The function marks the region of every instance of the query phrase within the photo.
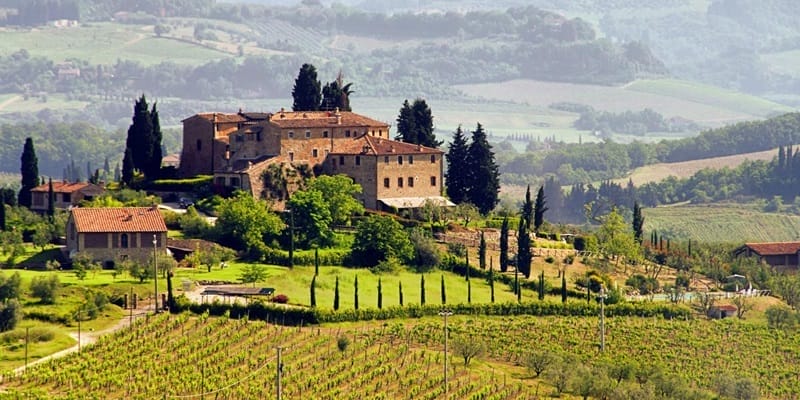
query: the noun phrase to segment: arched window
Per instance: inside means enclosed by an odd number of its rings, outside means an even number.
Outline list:
[[[122,233],[120,239],[120,244],[122,248],[128,248],[129,246],[129,238],[127,233]]]

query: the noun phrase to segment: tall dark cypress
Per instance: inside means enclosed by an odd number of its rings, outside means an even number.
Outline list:
[[[566,303],[567,299],[567,285],[566,281],[565,272],[562,274],[561,291],[562,303]]]
[[[482,270],[486,269],[486,262],[487,244],[485,238],[484,232],[482,230],[481,232],[479,246],[479,265]]]
[[[524,221],[527,230],[530,231],[533,218],[534,210],[534,206],[530,191],[530,185],[527,185],[525,199],[522,206],[521,213],[521,217]]]
[[[471,302],[471,281],[467,281],[467,287],[468,291],[467,296],[467,301],[469,305]]]
[[[642,209],[638,202],[634,202],[632,227],[634,234],[635,239],[640,245],[643,240],[643,234],[644,218],[642,214]]]
[[[421,289],[420,296],[420,304],[423,305],[426,303],[425,290],[425,284],[424,275],[421,275],[420,288]]]
[[[55,212],[55,197],[53,185],[52,178],[49,178],[48,189],[48,200],[47,215],[51,220],[54,216]]]
[[[404,305],[403,291],[402,286],[402,282],[400,281],[398,282],[399,298],[399,305],[402,306]]]
[[[357,311],[359,307],[358,285],[358,277],[356,274],[354,282],[354,306]]]
[[[321,83],[317,78],[317,71],[313,64],[303,64],[300,69],[292,91],[293,101],[293,111],[315,111],[319,110],[322,98],[321,93]]]
[[[126,148],[123,160],[123,164],[121,174],[121,183],[125,186],[130,186],[133,181],[135,168],[133,160],[132,150],[130,148]]]
[[[441,302],[442,304],[446,304],[446,290],[444,277],[442,274],[441,279],[441,290],[440,288],[441,294]]]
[[[135,102],[132,123],[129,127],[126,140],[126,149],[130,149],[134,168],[135,169],[146,173],[152,155],[153,131],[153,119],[144,94]]]
[[[500,259],[500,272],[507,272],[508,264],[508,247],[509,243],[508,239],[509,233],[509,223],[507,215],[503,220],[501,227],[499,243]]]
[[[334,310],[338,310],[340,306],[340,299],[339,284],[339,280],[338,275],[335,280],[334,300],[334,304],[333,305]]]
[[[474,204],[483,215],[485,215],[492,211],[499,201],[499,172],[492,149],[482,125],[478,123],[475,131],[472,132],[472,140],[468,149],[466,169],[468,180],[468,187],[467,196],[470,203]]]
[[[532,259],[532,255],[530,245],[530,237],[524,222],[521,218],[518,231],[517,269],[528,279],[530,276],[530,267]]]
[[[467,170],[468,166],[468,160],[467,159],[469,147],[466,138],[460,125],[455,132],[446,154],[447,168],[445,175],[446,183],[446,192],[451,201],[458,204],[470,201],[467,194],[469,187],[469,183]]]
[[[394,140],[401,140],[410,143],[413,141],[416,130],[415,121],[412,108],[408,100],[406,99],[400,108],[398,117],[396,120],[397,123],[396,127],[397,133]]]
[[[540,300],[544,300],[545,296],[545,288],[544,271],[542,271],[539,277],[538,286],[538,299]]]
[[[21,165],[20,169],[21,175],[21,187],[18,196],[18,204],[24,207],[31,208],[31,189],[35,188],[39,183],[38,160],[35,151],[33,139],[29,137],[25,140],[23,151],[21,157]]]
[[[534,232],[538,233],[540,229],[544,222],[544,213],[549,209],[546,205],[546,201],[544,191],[544,186],[540,186],[539,190],[538,190],[534,208]]]
[[[316,295],[315,290],[317,274],[313,276],[312,279],[310,287],[310,306],[312,307],[316,307]]]
[[[377,295],[377,305],[378,309],[382,309],[383,300],[382,295],[382,282],[380,276],[378,280]]]
[[[494,276],[493,269],[490,268],[488,281],[489,279],[490,293],[490,297],[491,303],[494,303],[495,301],[494,280]]]
[[[147,164],[144,170],[145,176],[150,180],[157,179],[159,176],[163,156],[162,149],[162,143],[163,135],[161,131],[158,111],[157,110],[157,104],[154,102],[151,112],[152,126],[152,130],[150,134],[150,139]]]
[[[417,98],[411,105],[406,99],[399,112],[397,120],[397,134],[395,138],[408,143],[419,144],[428,147],[437,147],[441,145],[442,141],[437,141],[434,133],[433,116],[430,108],[425,100]]]

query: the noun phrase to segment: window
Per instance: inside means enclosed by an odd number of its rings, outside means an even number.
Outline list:
[[[197,151],[201,151],[202,149],[202,141],[198,139],[196,142],[196,145]]]
[[[384,156],[384,163],[387,164],[389,163],[389,156]]]
[[[344,165],[345,158],[343,157],[345,156],[339,156],[339,165]]]
[[[430,158],[431,163],[436,163],[436,157],[435,155],[431,155]]]
[[[240,179],[237,177],[232,177],[230,178],[231,186],[238,187],[240,186]]]
[[[327,138],[329,137],[329,133],[326,129],[326,131],[323,131],[323,138]]]
[[[436,186],[436,182],[437,180],[436,176],[431,176],[430,178],[431,186],[435,187]]]
[[[293,131],[289,131],[287,136],[289,137],[287,138],[291,138],[290,139],[294,137],[294,135]]]
[[[403,158],[402,156],[398,156],[398,164],[401,165],[403,164]]]
[[[389,188],[390,186],[390,179],[388,178],[384,178],[383,183],[384,188]]]
[[[307,130],[305,133],[305,138],[311,138],[311,132]]]
[[[360,156],[356,156],[355,159],[355,165],[357,165],[357,166],[361,165],[361,161]]]
[[[414,178],[412,177],[408,177],[407,181],[408,183],[408,187],[413,187],[414,185]]]
[[[63,193],[62,196],[62,201],[65,203],[70,203],[71,201],[71,194],[69,193]]]
[[[413,156],[409,155],[408,158],[408,160],[409,164],[413,164]]]
[[[318,149],[314,148],[316,149],[312,149],[312,156],[313,158],[317,158],[318,156]]]
[[[120,247],[124,248],[128,248],[129,246],[129,238],[127,233],[122,233],[120,239]]]
[[[402,177],[398,177],[397,179],[397,183],[399,188],[402,188],[403,186],[404,181]]]
[[[236,135],[235,140],[237,142],[244,142],[244,135],[239,134],[241,135]]]
[[[294,161],[294,152],[290,151],[289,153],[288,151],[289,161],[292,162]]]
[[[350,130],[346,130],[345,133],[345,137],[351,137],[351,133]]]
[[[261,141],[262,139],[261,132],[257,132],[256,135],[256,139],[257,141]]]
[[[220,186],[224,186],[225,184],[225,177],[216,177],[215,180],[216,184]]]

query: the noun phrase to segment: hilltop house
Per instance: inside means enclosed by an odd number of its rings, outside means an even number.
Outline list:
[[[67,224],[67,241],[66,250],[71,259],[77,252],[87,252],[97,261],[103,262],[105,266],[111,266],[116,260],[132,259],[143,261],[149,260],[154,254],[165,255],[166,249],[167,229],[163,218],[156,207],[117,207],[113,208],[71,208]]]
[[[246,190],[259,197],[286,197],[298,187],[285,179],[285,175],[303,175],[303,171],[330,174],[346,174],[363,187],[363,192],[360,199],[370,209],[419,207],[428,199],[444,204],[451,204],[442,196],[443,152],[436,149],[391,140],[388,124],[352,112],[328,111],[290,112],[283,110],[274,114],[239,113],[235,114],[210,113],[198,114],[184,120],[184,146],[181,158],[180,175],[185,176],[213,171],[215,186]],[[270,180],[269,174],[282,175]]]
[[[85,200],[89,201],[104,193],[105,189],[101,186],[85,182],[73,182],[53,181],[54,205],[55,209],[67,209],[72,206],[76,206],[80,201]],[[48,209],[49,203],[49,182],[31,189],[31,210],[42,213]]]
[[[800,246],[800,242],[769,242],[767,243],[747,243],[735,250],[734,255],[738,257],[742,256],[746,257],[757,256],[760,262],[764,262],[773,267],[788,269],[788,268],[797,269],[799,265]]]

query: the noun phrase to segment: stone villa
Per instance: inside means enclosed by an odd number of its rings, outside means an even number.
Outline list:
[[[270,167],[291,175],[301,170],[327,174],[345,174],[362,186],[363,192],[360,199],[368,209],[419,208],[427,199],[443,204],[451,204],[442,196],[443,152],[438,149],[391,140],[388,124],[351,112],[330,111],[292,112],[282,110],[274,114],[258,113],[204,113],[191,116],[183,121],[183,145],[179,173],[185,177],[201,174],[213,174],[215,186],[245,190],[259,197],[271,197],[275,192],[274,184],[265,177]],[[288,195],[296,188],[285,187],[280,189]]]

